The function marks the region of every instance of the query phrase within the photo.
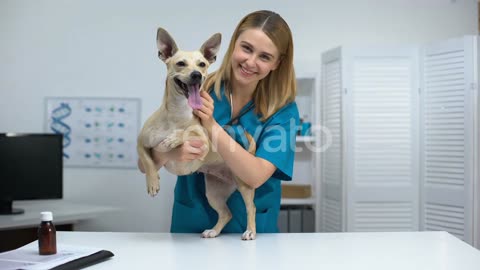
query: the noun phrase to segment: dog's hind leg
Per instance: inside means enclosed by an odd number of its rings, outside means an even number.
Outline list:
[[[242,240],[254,240],[256,237],[256,220],[255,222],[256,208],[254,202],[255,189],[252,188],[246,184],[237,177],[235,176],[234,178],[237,184],[238,189],[241,194],[245,204],[247,212],[247,226],[246,231],[242,234]]]
[[[225,226],[231,219],[232,215],[226,203],[227,200],[234,191],[235,189],[235,185],[233,182],[229,183],[213,175],[205,174],[206,196],[210,205],[218,214],[218,220],[215,226],[211,229],[206,230],[202,233],[202,237],[207,238],[212,238],[217,236]]]

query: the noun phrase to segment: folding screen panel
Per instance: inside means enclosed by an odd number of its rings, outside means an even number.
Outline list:
[[[421,175],[422,181],[421,230],[440,230],[447,231],[469,243],[473,242],[473,175],[474,135],[473,94],[476,89],[476,77],[474,65],[474,50],[476,43],[476,37],[469,37],[453,39],[425,46],[422,51],[423,63],[422,69],[423,81],[422,85],[421,128]]]
[[[344,230],[343,191],[343,162],[342,157],[343,148],[342,115],[342,97],[341,74],[341,53],[340,49],[334,49],[322,55],[322,97],[321,95],[322,124],[324,128],[331,136],[331,144],[322,154],[322,158],[321,173],[322,177],[321,182],[321,227],[322,231],[336,232]],[[322,139],[322,145],[326,145],[328,142],[324,133]]]
[[[418,173],[418,59],[417,48],[371,48],[344,50],[345,68],[344,72],[346,115],[345,120],[346,144],[344,155],[348,157],[346,162],[347,224],[347,231],[409,231],[418,229],[419,184]]]

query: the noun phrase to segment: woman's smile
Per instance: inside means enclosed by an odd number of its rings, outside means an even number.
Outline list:
[[[240,67],[242,74],[248,77],[254,75],[255,73],[254,71],[248,70],[250,69],[243,67],[241,64]]]

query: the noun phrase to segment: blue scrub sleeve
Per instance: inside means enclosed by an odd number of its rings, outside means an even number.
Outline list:
[[[291,180],[293,173],[293,167],[295,155],[296,139],[296,132],[299,121],[298,111],[295,105],[288,113],[285,112],[275,116],[265,128],[259,139],[257,141],[257,147],[256,156],[269,161],[276,167],[276,170],[272,176],[273,177],[282,180]]]

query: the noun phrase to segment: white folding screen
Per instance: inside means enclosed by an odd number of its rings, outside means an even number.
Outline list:
[[[339,47],[322,54],[322,125],[332,132],[333,145],[321,154],[321,231],[393,231],[416,230],[445,230],[468,242],[473,244],[474,210],[474,184],[475,169],[478,141],[475,130],[477,87],[477,37],[470,36],[425,46],[409,47],[358,48]]]
[[[347,227],[347,231],[408,231],[418,228],[418,154],[417,113],[418,103],[418,86],[416,77],[418,73],[418,55],[414,48],[345,49],[344,87],[345,115],[346,146],[343,151],[346,158],[346,189]]]
[[[453,39],[425,46],[422,50],[422,79],[421,105],[421,176],[422,182],[421,230],[440,230],[447,231],[469,243],[473,243],[473,210],[474,136],[474,92],[476,88],[476,72],[474,60],[475,47],[477,38],[471,36],[462,38]]]
[[[418,228],[418,188],[418,118],[418,54],[415,48],[391,48],[360,49],[340,47],[322,54],[322,125],[332,133],[332,144],[322,155],[322,189],[322,231],[403,231]]]
[[[331,135],[331,145],[322,153],[321,178],[321,227],[323,231],[335,232],[344,230],[344,226],[343,195],[343,188],[342,181],[343,173],[342,138],[343,134],[342,129],[342,96],[341,73],[341,58],[340,49],[335,49],[325,53],[322,57],[322,97],[321,95],[322,124]],[[327,145],[327,141],[326,136],[322,136],[322,145]]]

